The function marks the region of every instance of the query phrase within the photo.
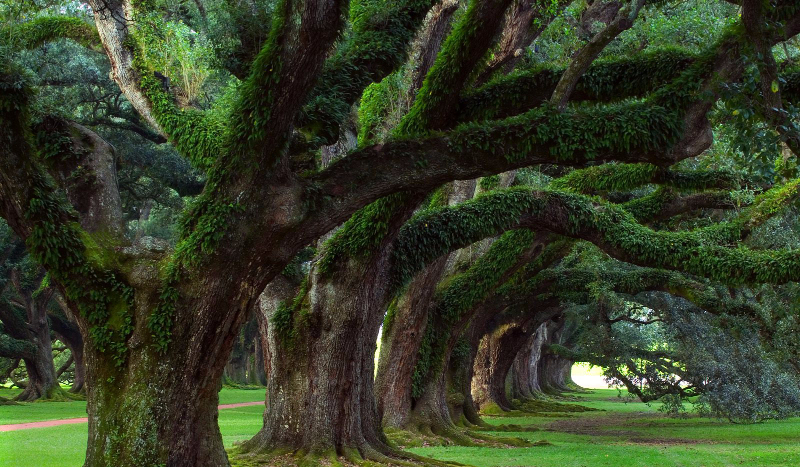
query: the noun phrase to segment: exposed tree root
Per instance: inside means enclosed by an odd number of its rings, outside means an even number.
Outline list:
[[[18,403],[16,401],[12,400],[2,397],[0,397],[0,405],[18,405]]]
[[[14,401],[25,402],[41,401],[44,402],[67,402],[79,400],[86,400],[85,394],[77,393],[72,393],[64,389],[59,386],[55,386],[49,390],[47,394],[40,395],[34,391],[25,390],[17,396],[13,398]]]
[[[523,429],[517,430],[494,429],[489,424],[485,426],[478,426],[467,428],[452,427],[447,429],[437,428],[426,425],[416,427],[412,430],[386,429],[386,434],[390,441],[396,446],[403,449],[412,447],[433,446],[445,446],[456,445],[461,446],[524,447],[533,446],[530,442],[524,439],[516,437],[504,437],[482,433],[482,431],[536,431]]]
[[[342,467],[360,466],[367,467],[448,467],[461,466],[465,464],[437,460],[402,451],[393,447],[379,449],[369,446],[362,446],[358,448],[346,448],[321,452],[306,452],[302,450],[292,451],[284,449],[275,449],[268,452],[243,452],[240,445],[228,451],[232,467],[310,467],[319,466]]]

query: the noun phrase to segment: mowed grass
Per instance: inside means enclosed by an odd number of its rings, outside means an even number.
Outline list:
[[[575,413],[555,413],[544,416],[486,417],[490,424],[514,424],[539,427],[541,431],[516,433],[502,432],[497,435],[519,437],[534,441],[546,440],[549,445],[526,448],[446,447],[413,448],[410,452],[475,466],[536,466],[540,467],[601,466],[800,466],[800,418],[750,425],[736,425],[723,421],[697,417],[682,419],[666,418],[657,411],[658,404],[648,405],[617,397],[617,390],[594,390],[588,394],[579,394],[580,401],[560,401],[596,408],[603,411]],[[37,466],[48,467],[82,466],[87,432],[86,424],[80,424],[0,433],[0,466],[9,467]],[[251,437],[261,428],[263,408],[259,406],[220,410],[219,423],[226,447]],[[45,403],[0,407],[0,423],[6,423],[7,416],[24,421],[85,416],[85,402]],[[220,404],[263,400],[263,390],[245,390],[223,389]],[[47,418],[48,408],[53,416]]]
[[[577,404],[604,410],[600,412],[572,413],[554,417],[530,416],[485,418],[491,424],[518,424],[538,427],[542,431],[513,433],[496,433],[505,436],[515,436],[533,441],[547,440],[548,445],[524,448],[450,447],[430,447],[409,449],[416,454],[473,465],[477,467],[500,466],[572,467],[619,466],[684,466],[688,467],[745,466],[800,466],[800,418],[749,425],[736,425],[725,421],[694,416],[682,419],[668,418],[657,411],[659,404],[648,405],[617,397],[619,391],[606,389],[578,395],[580,401],[561,402]]]
[[[86,424],[75,424],[55,427],[30,429],[7,432],[0,432],[0,467],[78,467],[83,465],[88,433]],[[46,420],[86,417],[86,401],[72,401],[70,402],[38,402],[7,406],[0,406],[0,424],[23,423]],[[232,446],[234,442],[250,439],[262,427],[263,406],[249,406],[222,410],[219,413],[219,423],[225,445]],[[226,404],[257,401],[264,401],[264,389],[250,390],[223,388],[220,394],[220,404]],[[10,397],[7,389],[1,389],[0,396]]]
[[[44,402],[22,403],[15,405],[0,405],[0,425],[7,424],[23,423],[50,420],[86,417],[86,401],[70,401],[68,402]],[[227,404],[257,401],[263,401],[265,397],[264,389],[236,389],[224,388],[219,392],[220,404]],[[0,396],[10,399],[19,393],[19,389],[0,388]]]

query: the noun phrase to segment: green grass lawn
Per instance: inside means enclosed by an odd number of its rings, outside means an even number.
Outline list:
[[[722,421],[696,417],[681,419],[666,418],[657,411],[657,403],[651,406],[618,398],[616,390],[595,390],[590,394],[581,394],[579,402],[568,402],[604,410],[548,416],[486,417],[490,424],[514,424],[539,427],[541,431],[513,433],[497,433],[503,436],[517,436],[533,441],[546,440],[550,445],[525,448],[453,447],[427,447],[410,449],[415,453],[477,466],[536,466],[540,467],[603,466],[800,466],[800,418],[752,425],[735,425]],[[87,431],[85,424],[0,433],[0,466],[9,467],[25,466],[62,467],[81,466],[84,454]],[[15,423],[38,420],[85,416],[85,402],[44,402],[0,407],[0,423]],[[260,429],[262,421],[262,406],[220,410],[220,426],[226,446],[250,438]],[[263,400],[263,390],[223,389],[220,404]]]
[[[6,432],[0,432],[0,467],[77,467],[82,465],[85,453],[87,436],[87,424],[77,424],[63,426]],[[86,401],[72,401],[70,402],[37,402],[8,406],[0,406],[0,424],[22,423],[45,420],[86,417]],[[221,410],[219,416],[219,422],[225,445],[230,447],[234,442],[249,439],[260,429],[262,422],[263,406],[250,406]],[[220,394],[220,404],[259,401],[264,401],[264,389],[250,390],[223,388]],[[0,396],[10,397],[14,395],[7,389],[0,389]]]
[[[47,420],[86,417],[86,401],[70,401],[68,402],[44,402],[22,403],[15,405],[0,406],[0,424],[6,424],[23,423]],[[256,401],[263,401],[265,397],[264,389],[237,389],[223,388],[220,392],[220,404],[226,404]],[[0,396],[10,399],[21,391],[18,389],[0,388]],[[239,409],[226,409],[230,411]]]
[[[693,416],[681,419],[668,418],[657,412],[658,404],[648,405],[619,398],[617,390],[594,390],[591,394],[580,395],[581,402],[569,402],[605,410],[601,412],[571,413],[569,417],[486,417],[489,424],[519,424],[539,427],[543,431],[516,433],[497,433],[504,436],[516,436],[533,441],[547,440],[548,445],[526,448],[436,447],[414,448],[409,451],[422,455],[455,461],[480,467],[497,466],[535,466],[539,467],[668,466],[706,467],[719,466],[800,466],[800,418],[749,425],[736,425],[724,421]]]

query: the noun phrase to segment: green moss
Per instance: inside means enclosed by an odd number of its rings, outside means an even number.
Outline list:
[[[70,16],[55,16],[51,17],[38,17],[20,24],[8,25],[0,28],[0,40],[9,44],[18,49],[31,49],[36,48],[48,42],[60,39],[70,39],[86,47],[97,48],[102,47],[96,28],[91,24],[79,18]]]
[[[430,260],[460,245],[466,245],[519,225],[525,215],[527,225],[540,225],[564,235],[585,239],[625,252],[630,260],[653,266],[681,270],[729,283],[756,282],[782,282],[793,280],[796,274],[791,272],[799,258],[795,251],[762,251],[726,247],[739,239],[743,234],[776,214],[796,198],[800,179],[783,186],[775,188],[759,196],[751,206],[741,210],[734,219],[697,230],[680,232],[654,231],[641,225],[624,208],[579,195],[549,191],[537,191],[522,187],[500,190],[450,208],[441,208],[416,217],[404,226],[398,238],[394,255],[395,273],[401,285]]]
[[[321,138],[327,144],[333,143],[338,136],[338,125],[349,115],[352,104],[363,91],[362,104],[370,100],[368,84],[381,82],[407,59],[408,46],[427,12],[436,2],[429,0],[407,0],[387,2],[380,0],[360,0],[350,4],[351,33],[327,62],[317,85],[301,117],[301,127]]]
[[[323,256],[318,266],[322,274],[332,274],[337,262],[350,258],[357,259],[364,258],[372,252],[389,233],[390,222],[397,209],[407,203],[407,194],[398,193],[380,199],[356,212],[325,244]]]
[[[681,49],[668,48],[644,51],[632,57],[604,59],[595,61],[578,82],[575,93],[577,99],[605,102],[643,96],[675,79],[699,57]],[[465,94],[460,107],[460,120],[465,121],[494,118],[505,115],[512,115],[540,105],[549,99],[565,68],[555,68],[548,66],[538,66],[531,69],[517,71],[511,74],[500,76],[480,88]]]
[[[530,247],[535,235],[528,230],[518,230],[506,233],[493,243],[488,252],[466,271],[452,278],[438,290],[434,298],[436,307],[426,326],[412,377],[412,397],[420,397],[429,377],[442,368],[444,354],[451,329],[464,313],[471,309],[489,294],[509,268],[517,262],[522,252]]]
[[[449,112],[457,109],[443,109],[444,103],[454,94],[460,94],[467,76],[475,65],[467,55],[472,49],[471,45],[480,34],[482,22],[487,21],[481,15],[483,5],[479,2],[470,2],[465,13],[459,20],[443,43],[435,61],[425,78],[412,107],[396,128],[394,134],[400,137],[405,137],[429,134],[431,131],[438,130],[442,122],[436,122],[443,111]]]
[[[140,75],[140,86],[150,103],[153,116],[176,149],[196,167],[202,170],[208,170],[222,151],[222,144],[226,136],[225,130],[218,120],[204,112],[192,109],[181,109],[176,106],[174,98],[166,83],[157,77],[154,69],[147,57],[147,47],[142,45],[150,41],[157,41],[164,21],[156,11],[149,14],[137,14],[137,26],[128,39],[127,44],[134,52],[133,66]]]
[[[398,88],[395,82],[396,81],[397,73],[390,75],[380,82],[369,85],[364,91],[358,111],[358,120],[359,124],[358,133],[358,144],[362,146],[370,144],[375,136],[376,131],[393,104],[392,100],[398,98]]]
[[[301,331],[305,323],[309,308],[308,295],[310,285],[306,277],[301,284],[295,297],[290,301],[285,301],[280,304],[278,308],[270,319],[270,323],[275,329],[277,335],[281,338],[281,342],[285,347],[289,349],[293,348],[295,339]]]

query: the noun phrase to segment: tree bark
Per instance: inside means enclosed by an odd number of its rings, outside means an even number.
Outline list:
[[[403,295],[393,304],[383,330],[381,350],[376,381],[376,392],[378,396],[378,409],[385,426],[404,427],[408,423],[412,402],[412,379],[429,314],[435,306],[434,296],[437,285],[445,274],[454,266],[452,259],[458,252],[437,258],[414,278]],[[471,198],[475,193],[476,185],[474,181],[456,181],[449,186],[448,205],[455,205]]]
[[[489,326],[480,342],[474,364],[474,375],[472,383],[473,397],[477,406],[482,412],[495,407],[508,412],[514,408],[508,397],[506,385],[509,372],[521,348],[536,332],[543,323],[551,319],[560,312],[560,308],[553,307],[527,313],[513,318],[508,322],[499,322],[497,327]]]
[[[32,334],[36,349],[35,355],[31,358],[23,358],[28,375],[28,383],[26,389],[15,399],[23,401],[30,401],[38,399],[51,399],[60,389],[53,360],[52,343],[45,305],[34,304],[35,300],[30,300],[27,312],[29,317],[28,326]]]
[[[357,267],[347,273],[338,273],[335,285],[323,280],[311,287],[308,298],[310,308],[293,336],[282,335],[273,323],[280,306],[262,308],[268,323],[264,334],[267,377],[267,406],[262,430],[242,447],[247,452],[286,450],[324,457],[333,455],[355,460],[359,458],[382,459],[390,450],[382,433],[375,403],[372,380],[376,340],[382,314],[373,312],[375,306],[381,306],[381,274],[377,268],[361,269]]]
[[[294,289],[284,278],[276,278],[262,297],[260,328],[263,340],[267,381],[267,396],[264,426],[256,436],[243,445],[243,452],[248,453],[288,451],[307,454],[313,458],[339,456],[352,460],[366,459],[386,461],[399,455],[389,445],[382,431],[374,390],[374,361],[378,334],[390,292],[391,246],[394,236],[389,234],[367,258],[346,260],[327,276],[315,265],[309,274],[307,287],[301,286],[291,313],[289,325],[275,325],[285,313]],[[412,214],[422,197],[410,197],[401,209],[395,212],[389,224],[389,232],[395,232]]]
[[[69,392],[76,393],[84,393],[86,373],[84,358],[84,343],[80,331],[63,299],[58,295],[56,299],[63,313],[50,313],[50,318],[51,326],[58,339],[64,343],[69,349],[74,362],[74,372],[72,385]]]
[[[52,399],[61,389],[59,385],[53,359],[50,329],[47,317],[47,307],[54,290],[48,287],[36,296],[21,283],[20,272],[14,268],[11,272],[10,282],[16,293],[16,298],[13,305],[9,303],[0,304],[0,316],[5,332],[13,339],[26,343],[18,356],[23,360],[27,371],[28,379],[23,392],[14,398],[17,400],[30,401],[41,399]],[[14,309],[14,305],[22,310]]]
[[[536,330],[514,360],[512,368],[511,393],[511,398],[523,400],[539,398],[542,392],[539,384],[538,371],[538,362],[541,356],[541,351],[545,336],[546,328],[546,324],[542,324]]]
[[[539,361],[538,372],[541,387],[545,393],[556,394],[571,391],[567,384],[572,378],[568,376],[573,362],[567,360],[557,354],[548,351],[548,346],[554,344],[560,344],[565,324],[564,320],[554,321],[548,324],[547,337],[542,349],[542,355]]]

